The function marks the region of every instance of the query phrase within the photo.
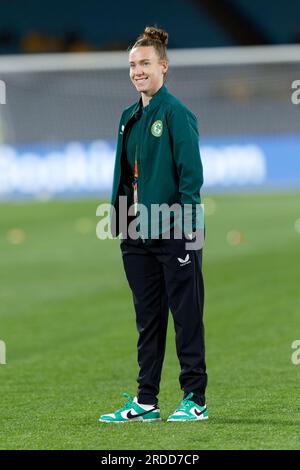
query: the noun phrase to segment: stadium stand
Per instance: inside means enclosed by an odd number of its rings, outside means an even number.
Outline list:
[[[155,0],[141,4],[140,0],[132,0],[129,7],[127,3],[122,1],[106,2],[91,0],[84,2],[74,2],[70,0],[52,0],[47,9],[39,0],[15,1],[2,0],[0,20],[0,54],[77,51],[102,50],[124,50],[136,37],[146,24],[156,24],[168,30],[170,34],[169,48],[212,47],[239,45],[274,44],[300,42],[300,30],[299,26],[300,2],[292,2],[288,9],[285,0],[254,0],[250,2],[246,0],[166,0],[162,2]],[[289,14],[292,8],[293,14]]]
[[[64,37],[70,38],[70,31],[76,34],[76,40],[90,46],[83,49],[124,49],[137,35],[144,28],[145,24],[157,23],[167,29],[170,33],[170,48],[187,47],[205,47],[235,44],[228,32],[214,21],[205,10],[197,5],[193,1],[173,0],[162,1],[154,0],[150,3],[145,3],[142,8],[139,0],[132,0],[129,8],[127,2],[100,2],[96,0],[88,0],[84,2],[73,2],[69,0],[52,0],[50,7],[45,10],[45,6],[38,0],[29,0],[25,2],[13,2],[3,1],[1,6],[0,27],[0,34],[7,32],[15,38],[13,44],[0,46],[0,52],[16,53],[25,52],[47,52],[51,51],[56,52],[64,48],[56,42],[62,42]],[[176,15],[172,15],[172,10],[176,11]]]
[[[287,2],[284,0],[250,0],[226,0],[229,6],[233,6],[241,11],[256,24],[256,26],[268,36],[269,42],[275,44],[300,42],[299,30],[300,8],[300,1]],[[292,10],[294,14],[290,14]]]

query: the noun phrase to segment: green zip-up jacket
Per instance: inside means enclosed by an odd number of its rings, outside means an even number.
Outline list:
[[[140,136],[136,151],[136,156],[138,164],[138,202],[144,204],[150,212],[151,204],[161,204],[165,203],[170,206],[175,203],[182,205],[189,204],[194,208],[196,204],[200,204],[200,189],[203,183],[203,172],[199,149],[199,140],[197,118],[186,106],[168,91],[164,84],[151,99],[141,116],[140,131]],[[118,214],[119,208],[118,197],[122,195],[129,196],[131,189],[132,175],[128,173],[128,164],[125,151],[125,136],[130,126],[134,123],[142,109],[142,98],[138,102],[123,111],[119,124],[111,203],[116,211],[116,221],[118,221]],[[114,236],[118,236],[121,230],[117,223],[112,222],[111,231]],[[193,230],[197,228],[193,213]]]

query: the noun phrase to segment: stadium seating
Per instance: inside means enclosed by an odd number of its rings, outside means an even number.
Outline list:
[[[103,3],[98,0],[89,0],[85,2],[74,2],[70,0],[52,0],[47,9],[40,0],[28,0],[13,2],[6,1],[1,3],[0,28],[0,53],[36,52],[40,50],[46,52],[65,50],[102,50],[125,49],[143,29],[146,24],[156,24],[168,30],[170,34],[169,48],[209,47],[237,45],[238,40],[234,34],[230,25],[209,13],[201,1],[185,0],[154,0],[142,3],[138,0],[131,0],[129,10],[128,3],[117,0]],[[226,0],[227,9],[233,8],[250,21],[254,28],[263,33],[262,38],[266,38],[266,42],[274,44],[300,42],[300,2],[292,2],[293,15],[284,0],[251,0]],[[76,37],[75,46],[69,40]],[[40,42],[31,38],[42,38]]]
[[[203,10],[192,1],[177,0],[161,2],[157,0],[141,5],[140,0],[132,0],[129,8],[127,2],[105,2],[105,5],[97,0],[90,0],[86,2],[73,2],[69,0],[52,0],[51,7],[46,8],[39,0],[28,0],[24,2],[18,2],[17,9],[14,3],[8,2],[1,6],[0,31],[11,31],[21,37],[33,31],[54,37],[63,37],[66,33],[75,31],[97,49],[110,48],[114,49],[114,43],[124,47],[140,33],[146,24],[156,24],[167,29],[170,34],[170,47],[203,47],[227,45],[233,45],[230,35],[221,27]],[[20,42],[16,42],[7,52],[22,52]],[[6,49],[0,46],[0,53]],[[172,14],[173,10],[177,14]]]
[[[269,37],[271,43],[275,44],[296,42],[296,38],[300,43],[300,21],[300,2],[287,2],[284,0],[262,0],[227,0],[228,4],[233,5],[242,12],[255,23],[260,30],[265,32]],[[292,9],[293,14],[290,13]]]

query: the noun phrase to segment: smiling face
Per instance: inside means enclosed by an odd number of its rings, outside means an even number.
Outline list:
[[[164,75],[167,71],[168,67],[167,61],[160,61],[157,53],[153,46],[139,46],[141,47],[136,47],[131,50],[129,55],[130,73],[130,78],[137,91],[148,97],[152,97],[161,87],[163,84]]]

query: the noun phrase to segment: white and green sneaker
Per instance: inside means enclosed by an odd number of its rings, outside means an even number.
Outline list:
[[[170,422],[194,421],[207,420],[208,418],[208,412],[206,404],[203,406],[201,406],[192,401],[193,393],[190,393],[187,397],[183,399],[180,405],[169,417],[167,421]]]
[[[125,393],[124,392],[123,396],[128,399],[124,406],[113,413],[101,415],[98,421],[108,423],[123,423],[136,421],[149,422],[157,421],[161,421],[160,412],[158,406],[154,405],[138,404],[137,397],[132,398],[129,394]]]

